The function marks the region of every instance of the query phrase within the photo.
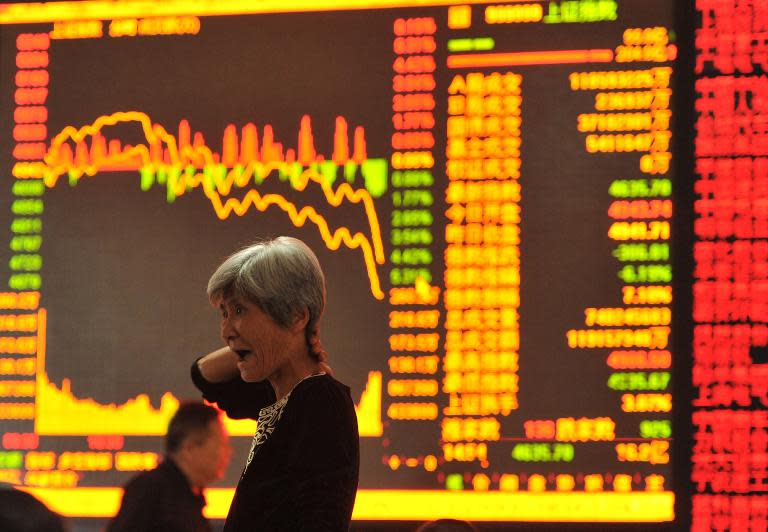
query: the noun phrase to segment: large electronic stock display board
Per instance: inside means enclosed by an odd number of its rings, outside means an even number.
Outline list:
[[[207,278],[224,255],[258,238],[288,234],[304,239],[317,253],[328,278],[328,306],[321,333],[338,378],[352,387],[361,433],[361,476],[355,520],[420,520],[442,516],[487,521],[665,522],[674,519],[672,474],[672,189],[672,80],[677,49],[670,0],[574,0],[460,4],[446,2],[296,3],[289,9],[280,2],[147,3],[123,2],[5,6],[0,14],[0,240],[0,308],[0,480],[25,486],[65,515],[106,517],[117,511],[123,482],[162,459],[162,434],[180,399],[198,397],[187,375],[192,359],[219,346],[217,313],[204,298]],[[208,516],[225,516],[254,422],[227,420],[237,451],[226,480],[208,491]]]

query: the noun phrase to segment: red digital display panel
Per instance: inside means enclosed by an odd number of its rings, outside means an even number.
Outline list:
[[[731,2],[696,1],[699,23],[696,32],[695,169],[693,307],[693,428],[692,478],[695,491],[692,502],[692,530],[765,530],[768,525],[768,363],[768,139],[768,84],[765,75],[768,65],[768,4],[739,0]]]

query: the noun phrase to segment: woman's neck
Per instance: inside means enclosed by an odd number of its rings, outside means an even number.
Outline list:
[[[322,368],[319,362],[315,360],[307,352],[302,356],[292,357],[287,364],[267,378],[274,389],[277,400],[279,400],[292,391],[295,386],[304,379],[308,377],[322,372]]]

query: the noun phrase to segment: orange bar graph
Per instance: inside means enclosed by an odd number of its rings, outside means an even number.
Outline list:
[[[302,118],[299,132],[298,145],[298,159],[301,164],[310,164],[311,162],[316,160],[317,155],[315,151],[312,133],[310,117],[306,115]]]
[[[276,141],[273,126],[265,124],[260,147],[257,127],[252,123],[246,123],[239,136],[235,124],[230,124],[225,128],[222,139],[222,149],[220,154],[210,150],[200,132],[192,132],[188,120],[180,121],[176,139],[160,126],[152,123],[145,113],[130,111],[100,117],[91,125],[79,129],[69,126],[55,136],[45,157],[45,162],[34,165],[24,164],[17,166],[15,175],[23,173],[25,177],[44,177],[50,181],[74,169],[78,175],[88,174],[111,169],[111,160],[120,156],[124,158],[138,146],[123,146],[119,139],[111,139],[108,144],[102,132],[103,127],[123,123],[136,122],[143,128],[149,153],[146,157],[130,157],[130,163],[139,171],[143,166],[164,161],[164,152],[168,154],[171,165],[180,168],[192,165],[199,169],[217,162],[231,168],[238,164],[244,165],[257,162],[267,165],[287,162],[286,154],[290,151],[298,154],[296,160],[305,167],[326,160],[324,156],[317,153],[315,148],[310,116],[302,116],[298,139],[298,150],[285,150],[283,144]],[[351,161],[360,164],[367,160],[365,133],[364,128],[358,126],[354,129],[352,158],[350,154],[347,120],[337,116],[334,134],[334,145],[331,159],[340,166]],[[25,135],[38,134],[39,125],[24,125],[18,132]],[[90,136],[90,145],[86,140]]]
[[[55,136],[42,162],[17,162],[13,169],[14,176],[21,179],[42,178],[47,187],[53,187],[64,174],[74,181],[107,170],[135,170],[162,171],[168,178],[166,186],[173,198],[200,187],[210,200],[219,220],[234,214],[242,217],[252,207],[262,212],[272,206],[278,206],[298,228],[309,221],[316,225],[328,248],[336,251],[342,244],[351,249],[361,248],[373,295],[378,299],[384,298],[377,269],[385,260],[381,230],[372,197],[366,189],[355,189],[347,182],[342,183],[334,190],[328,180],[314,168],[314,163],[325,160],[314,148],[309,116],[302,118],[299,140],[299,156],[311,165],[296,176],[293,164],[295,150],[284,151],[283,145],[275,140],[272,125],[264,125],[260,148],[255,124],[246,124],[240,140],[234,125],[227,126],[223,136],[221,154],[213,152],[206,144],[200,132],[192,132],[185,120],[180,123],[177,139],[161,126],[153,123],[145,112],[129,111],[99,117],[92,124],[77,128],[68,126]],[[282,196],[274,194],[262,195],[255,189],[249,190],[243,198],[228,197],[234,185],[243,188],[257,176],[268,176],[273,169],[290,176],[293,189],[303,191],[310,182],[320,186],[329,205],[338,208],[344,201],[362,205],[370,233],[354,232],[344,226],[332,229],[327,219],[312,206],[299,207]],[[141,128],[147,143],[124,147],[118,139],[105,140],[103,128],[117,124],[134,124]],[[340,163],[350,163],[346,119],[337,117],[333,157]],[[366,160],[364,131],[358,127],[354,136],[354,160],[362,162]],[[229,169],[220,179],[210,179],[205,169],[217,169],[220,163]],[[194,141],[189,145],[190,134]],[[314,154],[314,162],[308,159]]]
[[[345,120],[341,117],[337,117],[336,122],[336,129],[334,135],[334,141],[333,160],[336,164],[341,165],[345,164],[349,159],[349,149],[347,139],[348,139],[347,124]]]

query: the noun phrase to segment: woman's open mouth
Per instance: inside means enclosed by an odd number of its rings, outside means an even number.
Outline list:
[[[248,354],[249,355],[251,351],[246,349],[236,349],[234,351],[241,360],[244,360]]]

